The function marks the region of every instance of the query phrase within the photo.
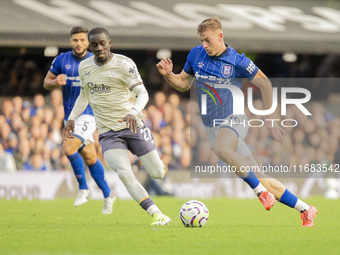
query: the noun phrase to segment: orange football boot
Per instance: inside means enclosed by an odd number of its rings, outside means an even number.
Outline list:
[[[259,196],[259,199],[261,203],[262,203],[266,210],[270,210],[274,204],[275,203],[275,199],[274,195],[267,191],[262,192]]]
[[[307,211],[301,212],[301,220],[303,220],[302,228],[303,227],[313,227],[314,225],[313,221],[316,216],[316,215],[318,212],[316,208],[310,205],[310,207]]]

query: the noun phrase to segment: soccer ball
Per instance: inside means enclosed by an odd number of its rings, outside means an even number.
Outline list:
[[[202,202],[195,200],[191,200],[187,202],[180,208],[179,217],[186,228],[187,227],[203,227],[206,223],[208,221],[209,213],[208,208]]]

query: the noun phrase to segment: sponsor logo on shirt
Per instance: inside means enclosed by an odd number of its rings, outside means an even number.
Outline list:
[[[224,64],[222,67],[222,73],[224,77],[230,77],[233,73],[233,67],[232,65]]]
[[[249,73],[253,73],[253,72],[255,69],[256,68],[254,63],[251,61],[250,62],[247,68],[246,69]]]
[[[95,84],[91,82],[88,82],[87,85],[89,88],[89,92],[92,94],[98,94],[109,93],[111,92],[111,88],[108,86],[104,84]]]
[[[230,78],[228,79],[221,77],[212,76],[202,75],[197,72],[196,71],[195,76],[196,80],[205,80],[210,83],[211,82],[209,85],[213,87],[217,85],[218,84],[232,84],[232,79]]]
[[[200,62],[199,61],[198,66],[199,68],[203,68],[204,67],[204,63]]]
[[[80,77],[78,76],[66,76],[65,74],[64,78],[65,76],[65,81],[72,81],[71,85],[74,87],[76,87],[80,86]]]

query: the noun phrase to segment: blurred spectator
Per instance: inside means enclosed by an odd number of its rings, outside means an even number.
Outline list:
[[[10,153],[10,154],[14,155],[14,154],[18,149],[18,141],[17,137],[15,133],[11,132],[8,136],[7,142],[8,146],[5,151]]]
[[[31,150],[31,146],[30,141],[26,138],[24,138],[20,140],[19,144],[19,148],[17,152],[15,153],[14,154],[15,163],[18,170],[23,170],[25,164],[28,164],[28,162]]]
[[[161,91],[157,91],[154,95],[154,103],[157,109],[160,110],[163,114],[163,107],[166,101],[166,97],[165,93]]]
[[[13,111],[13,103],[9,100],[5,100],[2,105],[1,112],[1,113],[5,118],[7,123],[10,123],[11,115]]]
[[[12,129],[17,135],[24,126],[24,123],[19,113],[15,112],[12,114],[11,125]]]
[[[0,134],[0,138],[2,138],[3,145],[6,150],[8,147],[8,137],[11,132],[11,127],[6,121],[5,124],[4,122],[0,128],[1,133]]]
[[[14,112],[20,115],[22,110],[23,102],[22,98],[20,96],[16,96],[12,99],[14,110]]]
[[[62,105],[63,100],[62,93],[61,89],[55,88],[57,89],[53,89],[50,94],[50,101],[52,108],[57,107],[60,105]]]
[[[42,94],[38,94],[34,96],[33,101],[33,106],[31,108],[31,116],[33,116],[37,115],[37,111],[38,111],[44,108],[45,106],[45,100]]]
[[[54,148],[53,150],[52,148],[51,155],[51,163],[53,170],[60,170],[62,169],[61,164],[61,150],[56,148]]]
[[[4,152],[3,142],[1,138],[0,140],[0,171],[14,172],[17,170],[14,159],[12,154],[5,151]]]
[[[22,114],[22,118],[25,123],[28,123],[31,116],[31,105],[29,101],[24,101],[23,103]]]
[[[40,170],[44,171],[48,170],[48,168],[45,163],[41,154],[37,152],[34,152],[30,157],[28,162],[25,164],[24,165],[24,169],[22,170]]]

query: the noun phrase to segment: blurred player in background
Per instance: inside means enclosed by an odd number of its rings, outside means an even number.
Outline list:
[[[150,176],[159,179],[163,179],[165,172],[165,168],[155,148],[154,140],[150,130],[146,127],[142,121],[143,116],[142,111],[148,101],[149,97],[135,63],[130,59],[122,55],[114,54],[110,51],[111,43],[108,31],[104,28],[99,27],[91,30],[88,35],[90,49],[94,55],[80,63],[79,68],[81,91],[79,96],[69,117],[66,128],[66,136],[71,140],[75,124],[75,120],[84,110],[90,104],[95,113],[97,127],[99,132],[99,142],[102,148],[103,154],[110,167],[115,170],[127,189],[132,198],[139,203],[139,205],[153,217],[151,225],[167,225],[171,222],[170,218],[162,213],[150,198],[148,193],[135,177],[133,173],[129,158],[129,150],[134,154],[138,156]]]
[[[229,89],[223,88],[223,84],[230,86],[236,86],[241,89],[243,78],[250,79],[252,83],[260,88],[262,93],[265,109],[269,109],[272,105],[272,85],[270,81],[260,69],[249,59],[243,55],[238,54],[235,50],[224,43],[224,37],[221,22],[216,18],[210,18],[203,21],[198,27],[197,31],[203,45],[193,48],[188,55],[186,64],[180,74],[174,74],[172,61],[168,58],[163,58],[157,65],[159,72],[169,83],[175,89],[182,92],[189,90],[195,77],[196,80],[196,87],[197,99],[201,109],[202,105],[201,94],[206,94],[207,88],[217,92],[224,104],[216,106],[211,98],[207,98],[206,109],[207,114],[202,114],[202,120],[211,144],[216,154],[223,162],[236,167],[238,171],[236,174],[246,182],[254,191],[267,210],[271,208],[275,202],[275,198],[282,203],[299,211],[303,222],[303,227],[313,227],[313,220],[317,213],[316,208],[307,204],[299,199],[293,194],[281,183],[275,179],[262,176],[258,179],[253,171],[242,170],[242,166],[258,166],[256,162],[244,140],[249,126],[237,125],[230,125],[231,121],[243,123],[247,116],[237,116],[233,115],[232,96]],[[270,122],[266,121],[269,131],[275,139],[282,140],[284,132],[275,122]],[[216,126],[213,121],[217,119],[224,119],[229,121]],[[277,119],[273,116],[267,116],[267,119]]]
[[[86,203],[92,194],[87,185],[83,159],[89,168],[91,175],[103,193],[104,197],[104,206],[102,214],[111,214],[113,209],[113,204],[116,199],[115,193],[111,190],[106,181],[103,166],[97,158],[94,142],[93,134],[96,129],[95,120],[91,107],[87,106],[75,121],[74,135],[74,139],[69,139],[66,136],[63,146],[64,151],[70,162],[79,185],[79,190],[73,205],[77,207]],[[85,59],[94,55],[87,51],[88,45],[88,39],[87,37],[88,29],[78,26],[73,28],[70,33],[70,43],[72,47],[72,51],[62,53],[55,58],[44,80],[44,88],[50,90],[61,86],[63,94],[64,120],[65,125],[71,111],[80,92],[80,85],[78,69],[79,63]]]

